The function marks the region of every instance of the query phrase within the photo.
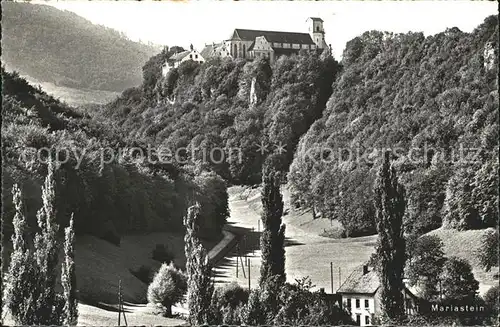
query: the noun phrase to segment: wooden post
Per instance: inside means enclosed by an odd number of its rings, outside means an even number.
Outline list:
[[[338,269],[339,277],[339,289],[341,285],[342,284],[341,275],[341,269],[339,265]]]
[[[258,221],[258,231],[260,234],[260,218]]]
[[[241,269],[243,273],[244,278],[246,278],[245,274],[245,270],[243,260],[243,259],[241,256],[239,257],[241,265]]]
[[[334,293],[333,280],[333,262],[330,262],[330,266],[331,278],[331,291],[332,295]]]
[[[238,263],[239,259],[239,255],[237,253],[236,258],[236,278],[238,278],[238,271],[239,261]]]
[[[121,310],[121,295],[120,297],[121,289],[121,279],[119,280],[118,295],[118,326],[120,326]]]
[[[248,265],[248,287],[250,293],[251,287],[250,268],[250,262]]]

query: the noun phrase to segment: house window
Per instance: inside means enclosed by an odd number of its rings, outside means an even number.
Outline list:
[[[347,307],[350,308],[351,308],[352,305],[351,300],[352,299],[347,299]]]
[[[198,54],[195,54],[195,59],[198,59]]]
[[[361,316],[362,315],[358,314],[356,316],[356,323],[359,327],[361,324]]]
[[[365,316],[365,325],[370,325],[370,318],[367,314],[367,316]]]
[[[360,299],[356,299],[356,308],[360,308]]]
[[[191,53],[190,55],[190,59],[193,59],[193,57]]]
[[[316,31],[319,32],[319,26],[316,26]]]
[[[369,308],[369,300],[364,300],[365,306],[365,308]]]

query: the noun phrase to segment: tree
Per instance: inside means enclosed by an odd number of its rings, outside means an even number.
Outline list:
[[[74,256],[74,237],[75,233],[74,228],[74,220],[72,214],[69,225],[65,230],[65,236],[64,251],[65,255],[62,267],[61,280],[63,288],[64,300],[64,325],[77,325],[78,313],[76,293],[76,276]]]
[[[211,267],[208,261],[208,255],[200,241],[198,236],[200,212],[200,205],[197,203],[189,208],[187,214],[184,219],[184,225],[186,229],[185,239],[186,271],[188,276],[187,289],[187,299],[189,310],[189,322],[193,325],[199,325],[207,323],[210,315],[210,305],[214,287],[212,279]]]
[[[424,235],[416,240],[411,253],[411,257],[408,258],[407,277],[411,286],[418,285],[420,289],[420,295],[423,299],[430,300],[436,299],[439,294],[437,287],[439,282],[439,277],[442,271],[445,260],[443,249],[443,244],[439,237]]]
[[[403,218],[405,211],[405,191],[402,185],[398,181],[395,168],[390,166],[390,152],[384,152],[384,159],[382,164],[379,169],[374,189],[376,216],[375,215],[378,235],[376,251],[378,261],[377,268],[381,285],[381,308],[386,317],[392,320],[399,320],[403,318],[404,314],[404,305],[402,292],[404,287],[402,278],[405,262],[405,241],[403,233]]]
[[[64,297],[56,292],[56,287],[58,259],[58,253],[57,232],[59,227],[56,222],[54,164],[49,160],[48,171],[42,191],[42,200],[43,204],[37,214],[38,227],[39,231],[35,234],[32,251],[27,242],[27,224],[24,212],[21,193],[16,184],[13,188],[13,199],[15,210],[14,222],[13,251],[9,268],[5,298],[9,309],[16,322],[25,325],[61,325],[64,319],[63,309],[65,305]]]
[[[56,282],[59,249],[57,239],[57,234],[60,226],[56,223],[56,202],[54,168],[53,164],[50,160],[48,167],[48,171],[42,191],[42,200],[43,204],[37,215],[38,226],[40,231],[35,235],[34,244],[34,259],[36,263],[36,271],[37,275],[34,295],[36,296],[36,318],[35,323],[48,325],[57,324],[61,324],[61,308],[57,305],[60,301],[55,290]]]
[[[483,234],[480,248],[476,251],[481,265],[488,273],[493,266],[498,266],[499,262],[499,234],[497,229],[493,230],[489,229],[486,233]]]
[[[500,298],[499,287],[500,286],[496,285],[492,287],[485,293],[484,300],[487,307],[491,312],[492,316],[497,316],[499,313],[500,305],[499,300]]]
[[[31,287],[33,286],[31,280],[33,276],[33,260],[31,252],[28,248],[28,244],[26,239],[28,235],[28,228],[23,205],[22,194],[17,184],[12,187],[13,201],[15,212],[13,222],[14,232],[12,238],[13,251],[10,258],[10,262],[6,278],[7,282],[4,294],[6,307],[10,312],[16,322],[21,325],[28,325],[34,321],[34,300]]]
[[[187,290],[187,283],[185,275],[174,266],[172,262],[168,264],[164,262],[157,273],[156,273],[152,282],[149,286],[147,296],[149,302],[159,306],[163,306],[166,310],[165,315],[168,317],[172,315],[172,305],[183,300],[183,297]]]
[[[262,285],[272,277],[277,275],[282,282],[286,282],[285,267],[285,252],[284,248],[285,232],[285,226],[282,222],[283,206],[283,202],[280,189],[281,183],[281,173],[276,169],[277,161],[275,157],[270,156],[264,165],[262,176],[262,181],[263,187],[261,195],[263,208],[262,217],[263,229],[260,242],[262,261],[260,272],[260,279],[259,284]]]
[[[450,257],[445,263],[443,267],[443,271],[440,277],[441,279],[441,286],[444,299],[455,301],[469,301],[474,299],[479,287],[479,283],[474,277],[471,266],[466,260],[456,257]]]

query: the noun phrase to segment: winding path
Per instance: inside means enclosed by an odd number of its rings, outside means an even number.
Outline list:
[[[335,291],[355,267],[368,260],[374,248],[376,237],[371,236],[348,239],[335,239],[323,237],[313,233],[309,233],[296,226],[294,219],[298,215],[294,213],[283,217],[284,223],[286,224],[285,241],[286,263],[285,267],[288,281],[292,282],[301,277],[309,276],[317,288],[324,288],[326,292],[330,292],[332,287],[331,283],[330,262],[333,262],[333,290]],[[228,220],[227,229],[242,236],[240,242],[241,254],[243,258],[239,259],[238,270],[238,277],[236,277],[236,266],[237,252],[235,248],[222,260],[215,267],[216,283],[222,283],[235,281],[244,287],[248,287],[248,266],[245,261],[245,255],[250,263],[250,284],[252,288],[256,286],[259,278],[260,260],[259,240],[260,216],[260,195],[257,193],[247,199],[241,198],[241,192],[235,188],[231,188],[229,205],[232,214]],[[286,209],[288,197],[285,191],[284,201]],[[242,273],[242,262],[246,272]]]

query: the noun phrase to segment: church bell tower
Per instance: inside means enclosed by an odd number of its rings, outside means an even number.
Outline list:
[[[325,41],[325,32],[323,26],[323,21],[321,18],[313,17],[309,17],[307,20],[308,27],[309,33],[313,41],[316,45],[318,49],[324,49],[328,47]]]

